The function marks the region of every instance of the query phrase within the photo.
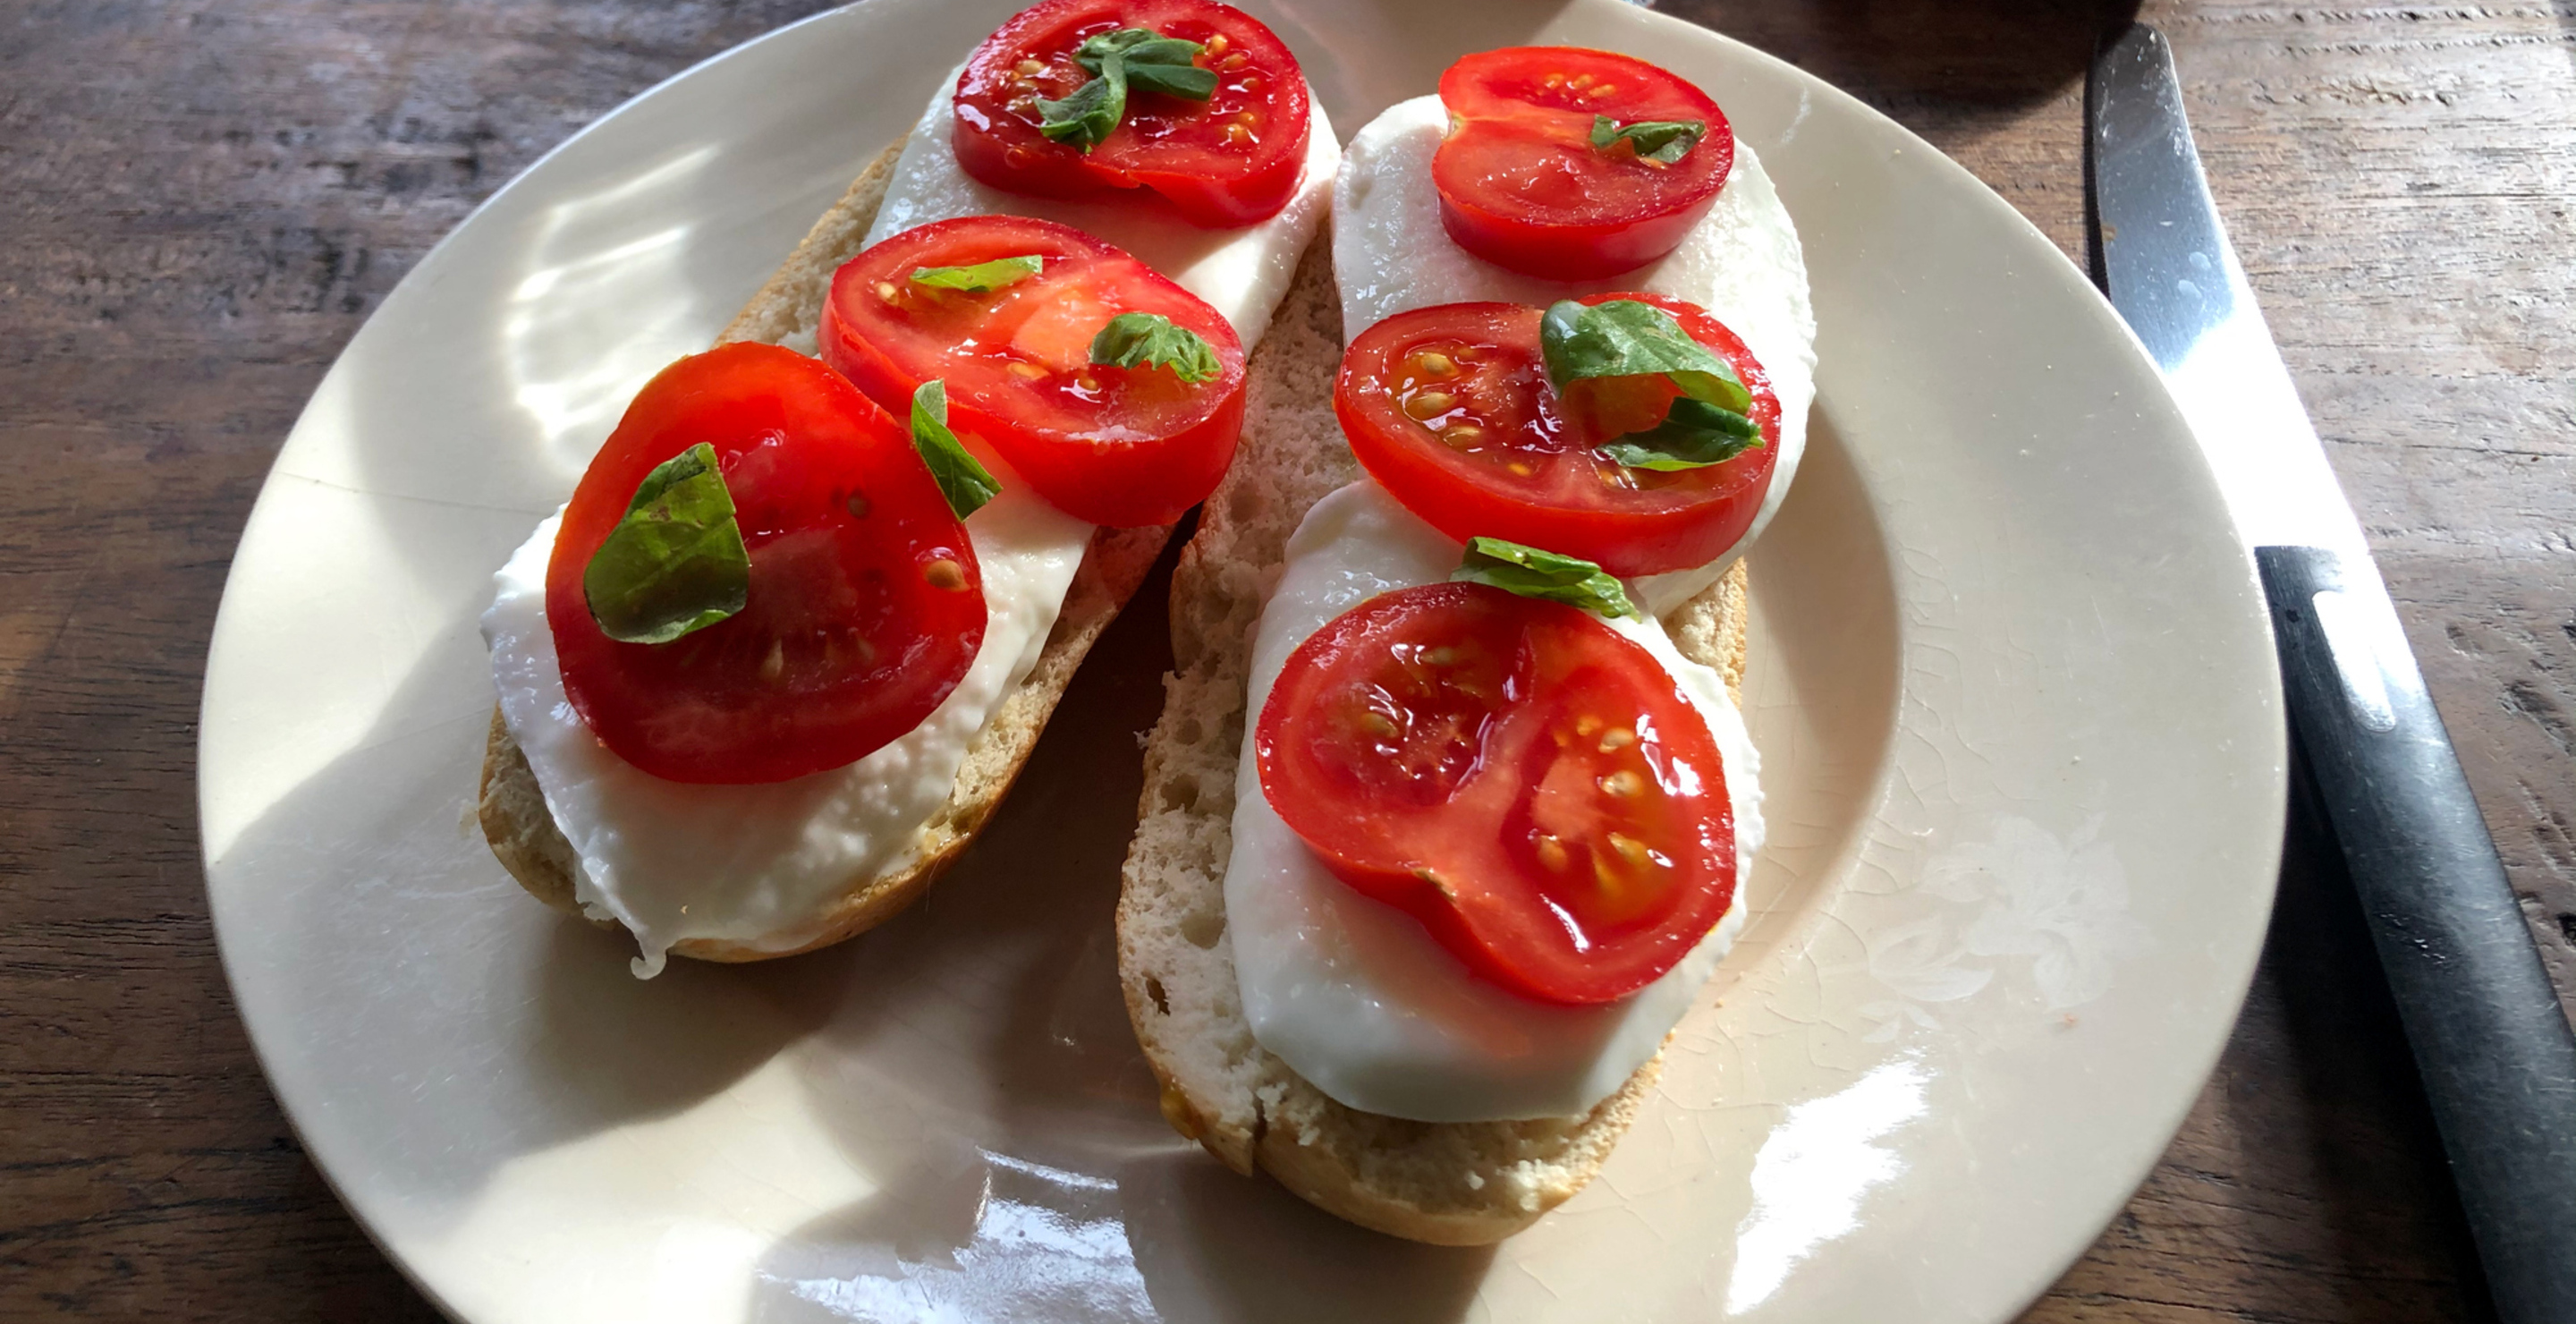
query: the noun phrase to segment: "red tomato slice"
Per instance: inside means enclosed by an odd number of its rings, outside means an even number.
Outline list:
[[[1730,549],[1748,530],[1767,492],[1780,445],[1780,406],[1763,369],[1736,335],[1694,305],[1655,294],[1605,293],[1583,297],[1584,304],[1633,299],[1671,312],[1691,337],[1730,364],[1754,396],[1750,413],[1765,443],[1717,465],[1678,471],[1628,470],[1594,451],[1600,443],[1659,422],[1677,391],[1660,381],[1563,401],[1547,382],[1539,341],[1541,309],[1498,303],[1453,304],[1413,310],[1383,320],[1362,333],[1347,350],[1335,388],[1335,410],[1354,453],[1370,474],[1412,511],[1453,538],[1497,537],[1595,561],[1614,574],[1629,577],[1705,565]]]
[[[1039,196],[1082,197],[1119,189],[1151,189],[1193,224],[1210,227],[1244,226],[1279,212],[1293,193],[1303,170],[1311,121],[1308,91],[1296,59],[1267,27],[1241,11],[1205,0],[1046,0],[1013,18],[975,50],[956,88],[953,148],[964,171],[993,187]],[[1218,73],[1218,87],[1207,102],[1133,89],[1120,127],[1088,153],[1042,135],[1038,99],[1063,100],[1093,76],[1073,58],[1077,47],[1098,33],[1136,26],[1208,47],[1195,63]]]
[[[1126,527],[1171,523],[1210,492],[1231,462],[1244,414],[1244,355],[1223,315],[1122,251],[1067,226],[1027,217],[981,216],[938,222],[891,237],[845,264],[834,278],[819,335],[820,356],[885,408],[903,416],[921,382],[944,379],[953,431],[989,447],[1060,510],[1094,523]],[[1122,368],[1089,362],[1091,340],[1116,314],[1156,313],[1207,341],[1220,363],[1217,377],[1192,385],[1160,366]],[[985,294],[931,288],[909,279],[919,267],[965,266],[1027,254],[1043,258],[1042,273]]]
[[[1568,1004],[1605,1003],[1636,992],[1676,965],[1724,916],[1736,887],[1733,823],[1720,754],[1703,718],[1646,650],[1578,609],[1474,584],[1438,584],[1384,593],[1328,624],[1292,653],[1259,716],[1255,753],[1264,794],[1283,819],[1349,886],[1415,914],[1441,943],[1482,975],[1533,998]]]
[[[1453,123],[1432,164],[1446,231],[1465,250],[1512,270],[1560,280],[1594,279],[1629,270],[1669,254],[1710,207],[1731,170],[1735,142],[1723,113],[1699,88],[1653,65],[1626,56],[1577,48],[1523,46],[1464,56],[1444,73],[1438,91]],[[1589,141],[1597,115],[1626,124],[1644,121],[1701,121],[1708,131],[1679,161],[1669,165],[1640,157],[1625,141],[1604,150]]]
[[[915,728],[955,689],[982,645],[987,615],[973,546],[912,446],[909,433],[823,364],[785,349],[746,342],[681,359],[646,384],[581,480],[568,506],[547,571],[547,614],[568,696],[591,730],[618,756],[653,776],[686,783],[771,783],[847,765]],[[604,636],[586,606],[583,573],[650,470],[701,441],[715,448],[749,554],[750,584],[744,611],[666,644],[623,643]]]

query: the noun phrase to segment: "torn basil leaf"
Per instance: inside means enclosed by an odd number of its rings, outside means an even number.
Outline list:
[[[1113,58],[1123,63],[1128,89],[1153,91],[1203,102],[1211,97],[1218,81],[1214,71],[1196,66],[1193,61],[1206,49],[1201,43],[1162,36],[1147,28],[1128,28],[1096,35],[1085,41],[1075,54],[1076,61],[1093,74],[1106,76],[1106,65]]]
[[[1707,124],[1702,121],[1640,121],[1623,124],[1609,117],[1596,115],[1590,135],[1590,143],[1595,149],[1607,151],[1617,142],[1624,140],[1630,143],[1639,158],[1667,165],[1676,164],[1686,156],[1707,133]]]
[[[1041,116],[1040,133],[1053,141],[1069,143],[1086,153],[1113,133],[1125,113],[1127,86],[1123,61],[1113,58],[1105,61],[1101,75],[1088,81],[1062,100],[1040,99],[1036,104]]]
[[[1619,580],[1593,562],[1500,539],[1480,536],[1469,540],[1461,564],[1449,580],[1484,584],[1523,596],[1563,603],[1607,616],[1642,617]]]
[[[1751,394],[1725,360],[1691,339],[1670,312],[1642,302],[1621,299],[1589,306],[1567,299],[1550,306],[1541,323],[1541,350],[1550,381],[1561,393],[1573,380],[1658,375],[1669,378],[1685,395],[1741,414],[1751,408]]]
[[[955,515],[962,521],[1000,493],[999,481],[966,449],[947,425],[948,410],[943,379],[932,379],[921,384],[914,393],[910,414],[910,424],[915,446]]]
[[[662,645],[742,612],[748,597],[749,561],[733,502],[711,444],[700,443],[655,467],[640,483],[625,514],[591,558],[582,575],[585,598],[595,622],[610,640]]]
[[[914,283],[930,287],[981,294],[1004,288],[1042,272],[1043,258],[1036,254],[997,259],[967,266],[916,267],[908,278]]]
[[[1202,337],[1159,314],[1129,312],[1113,317],[1096,335],[1089,349],[1091,363],[1129,368],[1152,365],[1167,368],[1184,383],[1196,384],[1216,378],[1223,370],[1213,348]]]
[[[1192,63],[1205,47],[1196,42],[1163,37],[1147,28],[1128,28],[1094,35],[1077,48],[1075,61],[1096,75],[1063,100],[1039,100],[1040,132],[1053,141],[1070,143],[1086,153],[1113,133],[1125,114],[1130,88],[1203,101],[1210,99],[1218,82],[1215,73]]]
[[[1663,376],[1682,392],[1663,421],[1652,429],[1615,438],[1597,448],[1603,455],[1627,467],[1669,471],[1715,465],[1763,442],[1749,414],[1753,397],[1729,363],[1691,339],[1671,313],[1640,301],[1614,300],[1590,307],[1569,299],[1551,306],[1541,320],[1541,349],[1550,381],[1561,392],[1577,380]]]
[[[1624,467],[1662,471],[1684,470],[1722,463],[1764,443],[1758,427],[1748,416],[1684,396],[1675,400],[1665,420],[1647,431],[1627,434],[1596,447],[1598,452]]]

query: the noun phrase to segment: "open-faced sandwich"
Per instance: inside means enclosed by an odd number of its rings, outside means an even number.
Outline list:
[[[1176,672],[1147,750],[1147,789],[1122,886],[1118,945],[1126,1001],[1174,1126],[1242,1173],[1265,1170],[1303,1198],[1362,1225],[1427,1242],[1488,1243],[1528,1225],[1590,1180],[1651,1089],[1662,1046],[1742,926],[1745,876],[1762,837],[1757,759],[1736,706],[1746,651],[1745,548],[1776,510],[1796,470],[1813,390],[1813,322],[1798,239],[1762,168],[1703,89],[1646,62],[1598,51],[1527,47],[1463,58],[1428,96],[1392,107],[1350,141],[1333,194],[1332,271],[1310,266],[1280,316],[1284,341],[1253,368],[1254,414],[1181,559],[1172,588]]]
[[[1340,148],[1289,50],[1259,21],[1208,0],[1048,0],[995,31],[942,86],[909,136],[871,164],[707,352],[675,362],[642,390],[571,496],[502,569],[485,625],[499,696],[482,777],[479,818],[499,860],[540,901],[631,933],[648,977],[669,954],[750,961],[811,949],[871,928],[908,903],[968,844],[1007,790],[1084,653],[1134,590],[1179,517],[1224,474],[1244,418],[1246,368],[1326,211]]]

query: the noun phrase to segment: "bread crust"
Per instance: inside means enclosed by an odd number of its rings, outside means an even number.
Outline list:
[[[1242,1175],[1265,1172],[1300,1197],[1351,1222],[1403,1238],[1450,1246],[1493,1243],[1526,1227],[1588,1183],[1641,1108],[1660,1072],[1661,1052],[1584,1117],[1515,1122],[1421,1123],[1366,1113],[1335,1102],[1254,1041],[1241,1012],[1222,904],[1252,633],[1290,534],[1314,501],[1360,475],[1330,411],[1330,382],[1343,343],[1328,244],[1315,244],[1251,369],[1245,434],[1232,469],[1203,508],[1198,530],[1181,552],[1171,591],[1175,672],[1166,677],[1166,710],[1148,738],[1139,830],[1124,866],[1117,929],[1122,993],[1172,1126]],[[1740,561],[1718,584],[1664,618],[1682,654],[1719,670],[1732,693],[1740,692],[1746,649],[1746,570]]]
[[[1007,695],[969,746],[949,797],[919,831],[896,871],[852,876],[840,898],[807,925],[759,945],[686,938],[670,949],[676,955],[717,962],[746,962],[794,955],[837,943],[882,923],[915,900],[967,847],[1009,790],[1084,656],[1140,585],[1170,535],[1169,526],[1096,531],[1038,661],[1026,678]],[[862,249],[904,144],[899,140],[873,160],[717,338],[717,344],[754,341],[811,350],[833,272]],[[575,900],[576,854],[547,809],[533,770],[495,705],[478,792],[477,817],[498,860],[532,896],[553,908],[611,929],[622,925],[584,914]]]

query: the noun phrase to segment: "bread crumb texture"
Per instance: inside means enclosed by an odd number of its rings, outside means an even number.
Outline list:
[[[1442,1244],[1488,1244],[1528,1225],[1588,1182],[1652,1088],[1661,1060],[1650,1061],[1616,1094],[1581,1117],[1518,1122],[1424,1123],[1360,1112],[1332,1100],[1258,1045],[1242,1012],[1222,898],[1253,630],[1290,536],[1314,501],[1361,475],[1330,408],[1343,342],[1328,242],[1307,251],[1288,297],[1250,367],[1246,427],[1234,466],[1204,507],[1196,534],[1180,554],[1171,594],[1175,671],[1166,677],[1166,709],[1148,738],[1139,830],[1125,864],[1117,924],[1124,995],[1141,1044],[1162,1085],[1164,1116],[1240,1174],[1264,1171],[1304,1198],[1346,1219],[1393,1235]],[[1741,565],[1668,621],[1684,654],[1719,668],[1732,689],[1741,684],[1744,576]]]

